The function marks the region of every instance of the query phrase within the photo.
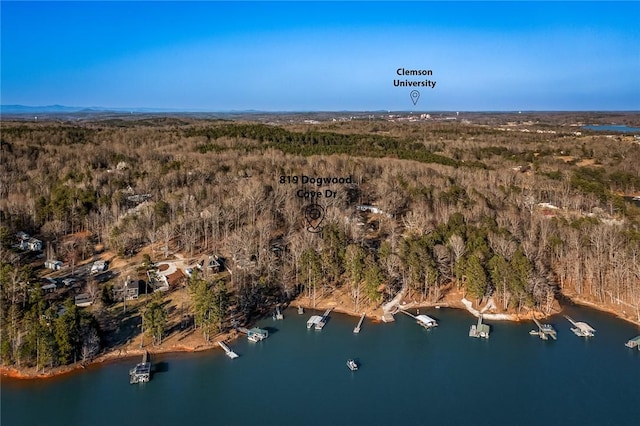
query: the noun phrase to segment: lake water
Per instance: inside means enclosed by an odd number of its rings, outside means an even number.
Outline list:
[[[425,425],[637,425],[640,418],[640,351],[626,348],[623,343],[640,333],[638,327],[589,308],[570,307],[565,312],[578,321],[586,321],[598,331],[589,341],[572,334],[569,322],[560,315],[549,320],[558,329],[558,341],[543,341],[527,334],[534,324],[487,321],[492,327],[490,340],[468,338],[469,326],[477,320],[465,312],[449,309],[420,311],[438,319],[440,327],[425,331],[406,315],[398,314],[394,324],[374,324],[366,319],[359,336],[351,333],[358,319],[334,313],[323,331],[306,330],[306,320],[315,312],[307,310],[303,316],[287,309],[284,321],[262,320],[258,325],[271,331],[269,339],[255,344],[242,339],[230,344],[241,357],[231,361],[219,350],[195,354],[156,355],[153,360],[160,369],[147,384],[129,385],[128,371],[138,359],[90,368],[79,373],[44,381],[2,380],[1,425],[189,425]],[[353,357],[360,362],[360,370],[351,373],[344,362]]]
[[[622,132],[629,133],[640,132],[640,128],[631,127],[624,125],[587,125],[581,127],[586,130],[603,131],[607,131]]]
[[[635,205],[635,206],[640,207],[640,200],[633,199],[635,198],[633,197],[628,196],[624,197],[624,200]]]

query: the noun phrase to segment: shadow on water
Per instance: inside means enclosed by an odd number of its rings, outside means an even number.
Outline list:
[[[155,364],[152,373],[154,374],[161,373],[165,373],[169,371],[169,363],[167,362],[159,362]]]
[[[268,326],[262,328],[267,331],[269,334],[270,335],[277,333],[279,330],[279,329],[274,327]]]

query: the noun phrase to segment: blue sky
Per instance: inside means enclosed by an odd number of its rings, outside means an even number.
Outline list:
[[[254,109],[267,111],[324,110],[640,110],[640,2],[533,2],[352,2],[185,2],[0,2],[1,11],[1,104],[137,107],[219,111]],[[422,96],[414,107],[408,94],[413,88],[392,86],[398,67],[433,70],[434,89],[419,88]]]

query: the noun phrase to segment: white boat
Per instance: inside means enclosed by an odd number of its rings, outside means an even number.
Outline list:
[[[348,359],[346,363],[348,367],[351,371],[355,371],[358,370],[358,366],[356,362],[352,359]]]

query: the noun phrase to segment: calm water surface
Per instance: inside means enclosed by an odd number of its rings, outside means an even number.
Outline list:
[[[440,327],[426,331],[400,313],[393,324],[374,324],[366,319],[360,335],[351,333],[358,319],[334,313],[323,331],[306,330],[306,319],[315,312],[307,311],[301,317],[293,310],[285,310],[285,321],[263,320],[258,325],[271,331],[268,339],[257,344],[238,339],[230,345],[241,357],[231,361],[219,350],[204,353],[156,356],[154,360],[161,370],[145,385],[129,385],[127,372],[137,360],[130,360],[88,369],[81,373],[45,381],[23,381],[3,380],[1,397],[2,425],[215,425],[536,425],[637,425],[640,418],[640,351],[626,348],[623,343],[640,333],[638,327],[591,309],[573,307],[566,310],[574,319],[586,321],[598,331],[590,341],[572,335],[569,324],[561,315],[551,319],[559,333],[558,341],[544,341],[528,334],[533,323],[518,324],[493,321],[490,340],[468,338],[468,328],[476,320],[465,312],[446,309],[420,311],[439,319]],[[357,373],[349,371],[344,362],[353,356],[362,365]]]
[[[625,126],[627,125],[588,125],[581,127],[584,129],[598,131],[610,131],[630,133],[636,132],[640,132],[640,128]]]

